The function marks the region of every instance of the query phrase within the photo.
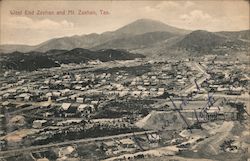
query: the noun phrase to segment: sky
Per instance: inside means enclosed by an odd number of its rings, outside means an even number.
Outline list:
[[[144,18],[157,20],[172,26],[185,29],[194,30],[198,29],[212,31],[236,31],[249,29],[249,1],[243,0],[205,0],[201,1],[195,0],[186,1],[182,0],[176,1],[110,1],[46,1],[34,1],[28,0],[24,1],[2,0],[0,3],[0,25],[1,29],[0,40],[0,44],[22,44],[35,45],[50,39],[66,36],[79,35],[94,33],[101,33],[115,30],[138,19]],[[101,14],[100,10],[105,11],[105,14]],[[38,11],[43,11],[42,15]],[[74,15],[73,13],[69,11],[74,11]]]

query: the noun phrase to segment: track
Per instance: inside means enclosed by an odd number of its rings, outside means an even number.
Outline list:
[[[149,130],[151,131],[146,131],[130,133],[122,134],[117,135],[109,136],[94,138],[84,139],[69,141],[58,143],[43,145],[36,146],[32,146],[20,149],[17,149],[5,151],[1,151],[0,154],[0,159],[2,158],[6,158],[8,157],[20,155],[20,154],[30,152],[35,152],[44,151],[48,149],[48,148],[62,146],[68,145],[81,143],[85,143],[99,141],[107,140],[112,139],[122,138],[127,137],[131,137],[135,135],[142,135],[156,133],[156,131],[155,131]]]

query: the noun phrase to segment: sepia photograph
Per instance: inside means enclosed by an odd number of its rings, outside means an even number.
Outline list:
[[[93,0],[0,0],[0,161],[250,161],[250,0]]]

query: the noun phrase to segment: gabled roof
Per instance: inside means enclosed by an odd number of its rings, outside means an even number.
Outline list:
[[[63,103],[61,107],[62,107],[63,110],[68,110],[68,109],[71,105],[71,103]]]

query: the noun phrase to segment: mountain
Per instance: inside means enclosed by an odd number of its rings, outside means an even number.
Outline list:
[[[182,54],[198,53],[202,54],[213,53],[223,53],[231,51],[245,51],[249,50],[250,36],[250,30],[240,31],[232,31],[210,32],[202,30],[190,31],[185,30],[170,26],[158,21],[147,19],[139,19],[114,31],[105,32],[101,34],[95,34],[95,33],[86,35],[55,38],[34,46],[16,45],[0,45],[0,52],[7,52],[20,51],[22,52],[37,51],[45,53],[54,49],[59,50],[71,50],[77,48],[82,48],[91,50],[95,50],[96,55],[97,50],[106,49],[120,49],[127,50],[133,53],[139,53],[148,56],[170,55],[175,56]]]
[[[238,39],[238,36],[231,36],[239,34],[234,32],[230,33],[223,34],[219,33],[215,33],[202,30],[197,30],[185,35],[176,35],[167,39],[161,41],[157,41],[151,45],[149,45],[143,48],[137,48],[129,51],[133,53],[138,53],[155,58],[160,56],[169,57],[187,57],[190,55],[195,55],[214,54],[237,53],[238,51],[242,52],[246,52],[250,50],[250,42],[245,39]],[[243,32],[238,32],[241,33]]]
[[[216,50],[229,50],[227,49],[234,50],[239,50],[244,49],[248,47],[249,43],[243,41],[239,39],[232,38],[222,34],[214,33],[206,31],[200,30],[196,30],[198,31],[194,31],[189,34],[188,34],[181,40],[172,46],[172,48],[183,49],[189,51],[202,53],[204,52],[205,53],[212,52]]]
[[[55,54],[51,55],[52,59],[53,59],[61,64],[64,63],[64,64],[73,63],[84,63],[88,61],[95,60],[99,60],[103,62],[118,60],[131,60],[137,58],[144,58],[144,56],[139,54],[132,54],[128,52],[123,50],[119,50],[109,49],[93,51],[85,49],[80,48],[76,48],[74,49],[63,53]]]
[[[22,70],[31,71],[36,70],[41,68],[45,68],[58,67],[62,64],[77,63],[75,64],[84,63],[94,60],[99,60],[103,62],[118,60],[131,60],[137,58],[144,58],[145,56],[138,54],[133,54],[123,50],[116,50],[110,49],[94,51],[89,50],[80,48],[74,48],[76,49],[68,50],[55,50],[55,49],[45,52],[39,52],[33,51],[25,53],[17,52],[15,52],[7,54],[3,54],[1,55],[0,64],[0,68],[3,69],[9,69]]]
[[[6,53],[18,51],[21,52],[26,52],[30,51],[34,49],[34,46],[24,45],[8,44],[4,45],[0,45],[0,53]]]
[[[30,71],[35,70],[41,68],[45,68],[56,67],[61,66],[54,61],[48,56],[43,54],[44,53],[36,52],[32,51],[27,53],[15,52],[1,55],[0,64],[0,68],[3,69],[9,69],[22,70],[26,70]]]
[[[159,31],[155,31],[157,32],[152,32],[146,33],[139,35],[132,36],[123,38],[115,39],[104,43],[94,47],[94,49],[100,49],[111,48],[124,49],[128,50],[142,48],[146,48],[154,46],[154,44],[171,38],[175,36],[179,36],[178,34],[167,32]]]
[[[246,30],[242,31],[227,31],[217,32],[217,33],[231,38],[243,40],[243,41],[245,40],[250,41],[250,30]]]
[[[7,45],[1,45],[0,48],[0,52],[10,52],[17,51],[26,52],[34,50],[36,51],[45,52],[54,49],[66,50],[70,50],[76,48],[83,48],[90,49],[99,46],[108,42],[111,41],[119,40],[138,35],[153,32],[168,32],[174,34],[184,34],[189,32],[189,31],[177,28],[170,26],[158,21],[147,19],[139,19],[141,20],[137,20],[114,31],[109,32],[105,32],[101,34],[92,34],[77,36],[66,37],[56,38],[49,40],[37,45],[33,46],[29,46]]]
[[[139,19],[115,31],[117,35],[118,34],[130,34],[137,35],[147,33],[149,32],[164,31],[176,34],[185,34],[189,32],[188,30],[181,29],[167,25],[159,21],[157,21],[149,19]]]

